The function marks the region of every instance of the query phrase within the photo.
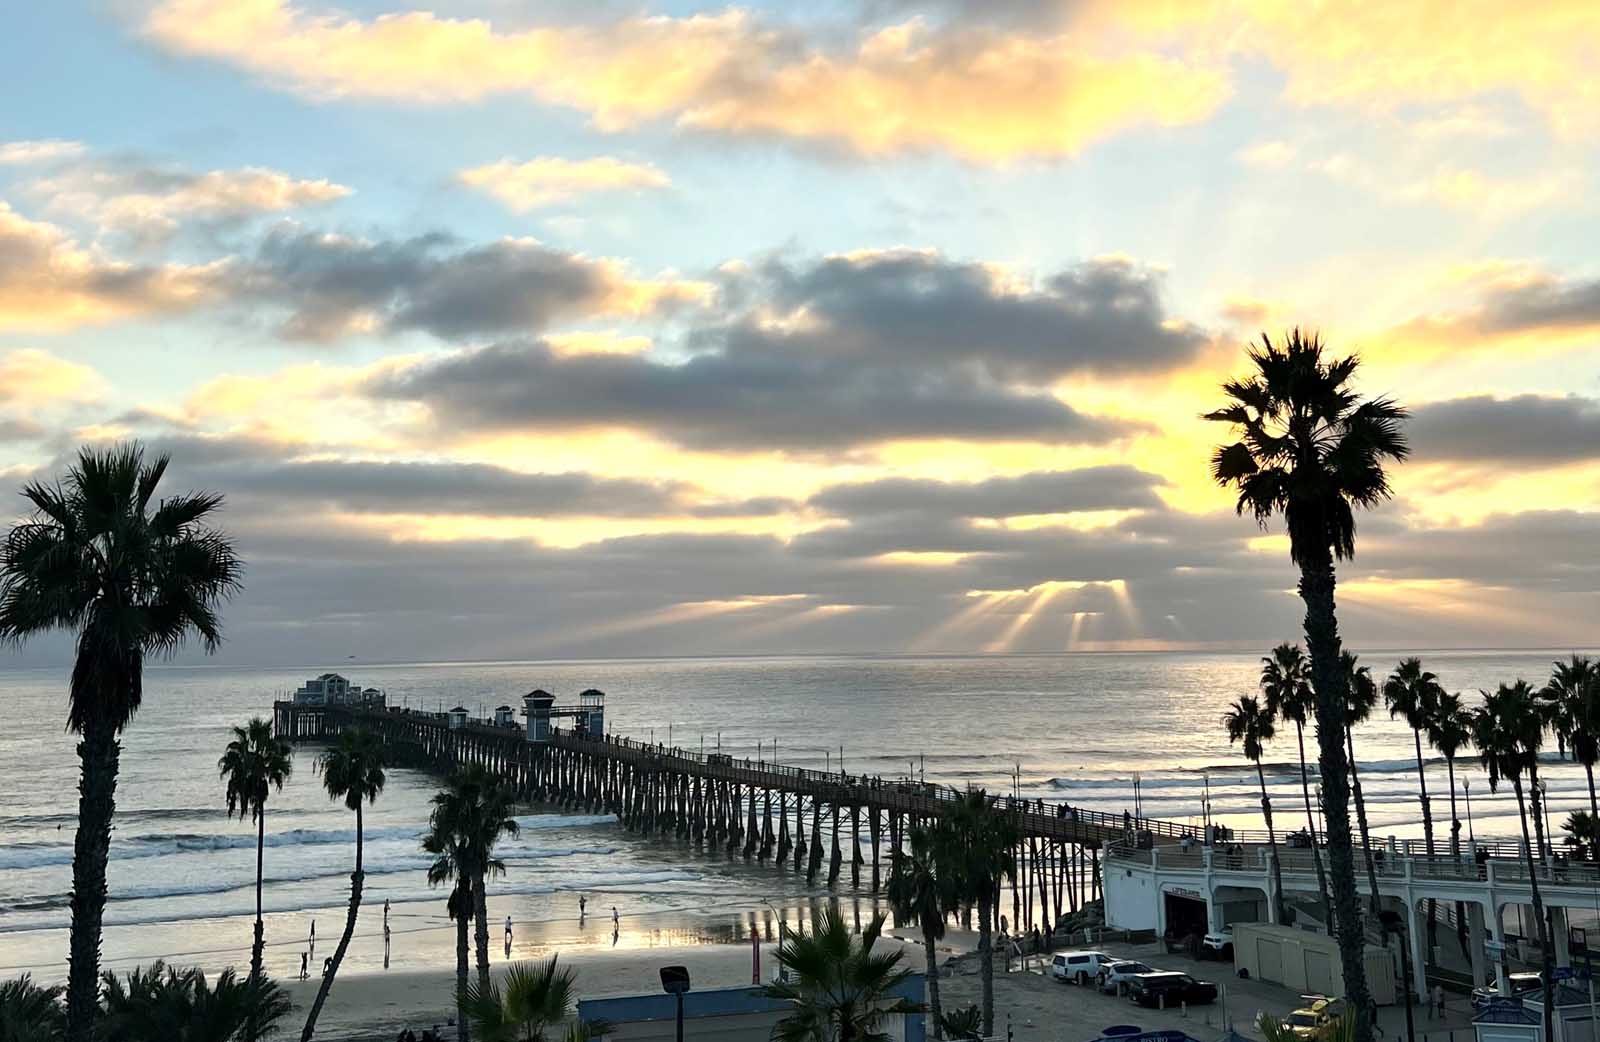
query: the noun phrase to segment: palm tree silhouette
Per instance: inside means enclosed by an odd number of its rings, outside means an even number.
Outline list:
[[[516,837],[520,829],[512,813],[513,795],[498,776],[475,764],[461,771],[451,783],[462,812],[459,822],[471,861],[472,873],[472,905],[474,918],[477,967],[480,986],[489,980],[488,925],[486,906],[486,879],[504,876],[505,863],[494,856],[494,848],[502,837]]]
[[[1550,937],[1539,886],[1533,847],[1529,836],[1528,809],[1522,782],[1523,773],[1532,774],[1543,739],[1544,720],[1531,688],[1525,681],[1518,680],[1513,684],[1501,684],[1494,693],[1482,692],[1485,702],[1473,713],[1472,738],[1487,773],[1491,791],[1496,791],[1501,779],[1512,781],[1518,807],[1531,894],[1541,951],[1545,1038],[1553,1038],[1553,963]]]
[[[291,1001],[276,982],[264,976],[239,979],[232,968],[220,972],[212,984],[198,968],[178,969],[158,960],[147,968],[137,967],[123,979],[108,971],[103,977],[104,1009],[99,1038],[104,1042],[147,1042],[154,1039],[247,1042],[270,1036],[278,1022],[291,1012]]]
[[[922,826],[912,826],[908,833],[909,853],[898,850],[894,854],[887,895],[898,923],[921,927],[926,953],[926,976],[930,1007],[936,1037],[940,1037],[942,1027],[936,944],[945,934],[947,914],[955,904],[950,873],[939,853],[940,837],[934,829]]]
[[[310,1010],[302,1032],[301,1042],[311,1042],[316,1023],[354,932],[363,888],[363,805],[375,802],[385,785],[383,746],[379,738],[371,732],[357,728],[341,732],[335,745],[319,758],[317,765],[330,799],[343,801],[346,807],[354,812],[356,820],[356,845],[354,869],[351,875],[351,894],[345,927]]]
[[[492,982],[474,982],[468,985],[468,1017],[481,1042],[543,1042],[549,1028],[569,1018],[572,1014],[576,983],[573,970],[558,968],[558,955],[552,955],[548,960],[535,966],[520,962],[512,965],[506,973],[503,990]],[[587,1039],[588,1033],[578,1030],[568,1034],[569,1039]]]
[[[790,1012],[773,1028],[772,1038],[778,1042],[813,1042],[822,1038],[838,1042],[870,1042],[889,1038],[882,1022],[886,1016],[921,1011],[921,1006],[891,994],[909,977],[911,971],[900,965],[904,951],[874,952],[885,918],[880,912],[863,929],[858,944],[837,905],[825,907],[810,935],[790,934],[778,951],[778,959],[790,979],[771,983],[764,988],[766,996],[787,1002]]]
[[[141,704],[143,663],[148,654],[169,654],[194,634],[209,654],[222,641],[219,606],[239,588],[243,568],[230,540],[206,523],[222,504],[222,497],[205,492],[156,499],[157,490],[170,462],[165,454],[147,462],[142,446],[133,443],[100,449],[83,448],[61,483],[30,482],[21,489],[34,514],[11,529],[0,547],[0,642],[17,643],[46,631],[62,629],[77,633],[77,651],[69,685],[68,729],[80,735],[81,772],[78,829],[74,854],[66,1028],[68,1042],[91,1042],[98,1013],[99,962],[109,846],[120,755],[119,736]]]
[[[421,842],[421,850],[436,857],[426,872],[429,886],[436,886],[444,882],[455,882],[447,901],[448,916],[457,926],[457,978],[456,1001],[462,1042],[469,1039],[468,1000],[469,966],[469,924],[473,916],[472,886],[473,870],[472,856],[462,829],[463,810],[460,799],[451,788],[434,795],[429,830]]]
[[[1266,335],[1249,354],[1254,373],[1222,385],[1230,403],[1205,418],[1230,424],[1240,440],[1215,449],[1210,466],[1216,482],[1238,490],[1237,509],[1263,524],[1282,513],[1289,533],[1291,561],[1300,569],[1299,593],[1306,606],[1305,630],[1315,693],[1320,772],[1323,779],[1331,883],[1347,999],[1355,1009],[1365,1009],[1369,999],[1364,962],[1365,936],[1359,920],[1349,824],[1343,715],[1346,681],[1340,670],[1334,562],[1352,557],[1355,549],[1355,507],[1371,508],[1390,496],[1384,463],[1403,460],[1409,451],[1400,427],[1406,410],[1385,398],[1362,401],[1349,385],[1360,364],[1355,356],[1324,360],[1321,338],[1295,330],[1276,345]],[[1355,1042],[1370,1042],[1373,1030],[1366,1018],[1358,1018]]]
[[[263,972],[264,928],[262,913],[262,898],[265,806],[270,789],[280,792],[292,772],[292,753],[288,742],[274,736],[271,724],[256,716],[245,727],[233,727],[234,740],[230,741],[218,763],[220,777],[226,781],[226,798],[230,817],[236,813],[242,821],[247,815],[253,819],[257,827],[256,888],[256,914],[251,962],[251,978],[260,978]]]
[[[1454,765],[1457,754],[1470,743],[1472,715],[1462,704],[1460,694],[1441,692],[1425,722],[1425,731],[1429,744],[1440,752],[1446,761],[1450,794],[1451,824],[1451,859],[1459,864],[1461,852],[1460,841],[1461,822],[1459,817],[1454,776]],[[1469,954],[1466,903],[1458,900],[1456,907],[1458,941],[1464,955]]]
[[[1366,810],[1353,743],[1353,732],[1355,725],[1368,720],[1378,701],[1378,689],[1368,667],[1358,666],[1358,656],[1348,652],[1341,652],[1340,661],[1345,683],[1346,703],[1344,720],[1349,766],[1349,777],[1353,800],[1355,805],[1370,889],[1369,909],[1375,918],[1381,901],[1375,870],[1375,862]]]
[[[1269,848],[1275,893],[1276,921],[1281,924],[1286,922],[1282,880],[1270,802],[1261,761],[1266,743],[1276,736],[1272,714],[1252,696],[1242,696],[1232,704],[1223,719],[1231,744],[1242,744],[1244,755],[1255,765],[1261,792],[1261,805],[1269,837]]]
[[[1309,668],[1302,651],[1297,645],[1285,642],[1275,647],[1271,655],[1262,658],[1262,671],[1259,684],[1270,714],[1295,723],[1307,826],[1323,909],[1324,921],[1333,929],[1332,906],[1320,850],[1316,820],[1312,804],[1303,736],[1304,725],[1315,711],[1315,695],[1309,682]]]
[[[1435,855],[1433,823],[1427,787],[1422,744],[1424,732],[1444,691],[1434,674],[1423,669],[1421,659],[1410,657],[1402,660],[1383,684],[1383,698],[1391,718],[1402,717],[1413,731],[1425,835],[1425,849],[1430,862]],[[1430,950],[1436,942],[1436,900],[1429,898],[1428,903],[1428,937]]]
[[[994,1018],[992,924],[995,898],[1005,880],[1015,880],[1017,872],[1016,850],[1018,831],[1009,817],[999,811],[985,791],[977,790],[963,795],[957,799],[948,817],[949,838],[944,847],[949,853],[957,895],[963,903],[976,906],[978,912],[981,996],[985,1037],[992,1035]]]
[[[1555,661],[1550,679],[1540,694],[1546,703],[1549,722],[1558,737],[1585,768],[1591,808],[1590,815],[1595,820],[1600,820],[1600,804],[1597,800],[1594,773],[1595,764],[1600,761],[1600,667],[1586,657],[1573,655],[1569,662]],[[1592,845],[1589,849],[1591,858],[1599,856]]]

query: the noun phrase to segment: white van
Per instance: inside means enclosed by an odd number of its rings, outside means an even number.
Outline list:
[[[1114,961],[1118,961],[1116,957],[1100,951],[1070,951],[1054,954],[1051,965],[1052,976],[1059,980],[1071,982],[1080,985],[1087,985],[1098,977],[1102,967]]]

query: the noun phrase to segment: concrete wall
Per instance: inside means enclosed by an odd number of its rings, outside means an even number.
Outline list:
[[[684,996],[685,1037],[700,1042],[738,1042],[770,1039],[773,1028],[787,1013],[786,1003],[765,997],[758,987],[740,987],[692,991]],[[603,1020],[612,1025],[605,1038],[619,1042],[676,1042],[676,999],[665,993],[579,1001],[578,1019],[585,1022]],[[892,1042],[926,1042],[925,1016],[917,1014],[886,1017],[883,1026]],[[923,974],[914,974],[894,994],[920,1004],[924,999],[925,980]]]
[[[1107,925],[1115,928],[1133,930],[1160,930],[1159,920],[1161,896],[1157,893],[1148,868],[1140,871],[1112,861],[1106,864],[1103,876],[1103,887]]]
[[[1280,984],[1295,992],[1325,994],[1336,997],[1344,994],[1342,965],[1336,940],[1330,936],[1264,923],[1240,923],[1233,928],[1235,964],[1238,969],[1247,970],[1251,977]],[[1373,998],[1382,1006],[1396,1002],[1396,959],[1391,950],[1369,945],[1366,950],[1366,975]]]

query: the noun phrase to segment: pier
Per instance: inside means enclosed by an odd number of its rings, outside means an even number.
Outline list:
[[[782,764],[652,745],[603,732],[598,703],[560,707],[543,691],[525,697],[528,725],[519,725],[504,706],[493,719],[469,719],[463,709],[434,713],[386,706],[274,704],[274,732],[292,741],[326,741],[351,728],[363,728],[381,737],[395,765],[416,767],[443,774],[473,764],[497,774],[521,800],[617,816],[623,826],[638,833],[675,838],[696,847],[804,873],[807,883],[837,884],[847,871],[850,885],[880,894],[886,884],[890,858],[911,826],[947,815],[962,793],[948,785],[803,769]],[[1141,835],[1174,840],[1193,831],[1180,823],[1130,817],[1000,796],[995,807],[1010,816],[1021,838],[1017,852],[1019,871],[1011,896],[1013,929],[1037,924],[1048,937],[1060,917],[1102,897],[1101,859],[1104,846]],[[566,716],[574,719],[571,728],[553,726]]]

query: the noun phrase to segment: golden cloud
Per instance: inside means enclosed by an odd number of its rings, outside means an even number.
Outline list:
[[[542,157],[522,163],[505,160],[461,170],[457,177],[464,184],[485,191],[516,212],[522,212],[569,201],[586,194],[635,188],[661,188],[671,185],[668,176],[653,165],[631,163],[611,157],[598,157],[577,161],[556,157]]]
[[[84,164],[32,182],[28,189],[48,199],[51,208],[84,217],[101,225],[122,228],[172,228],[182,219],[240,216],[276,212],[333,201],[348,196],[352,190],[324,179],[299,179],[271,169],[248,168],[191,174],[105,165]]]
[[[105,394],[106,384],[97,371],[90,367],[63,359],[45,350],[28,348],[13,350],[0,356],[0,402],[21,401],[34,406],[45,401],[90,402],[99,400]]]

